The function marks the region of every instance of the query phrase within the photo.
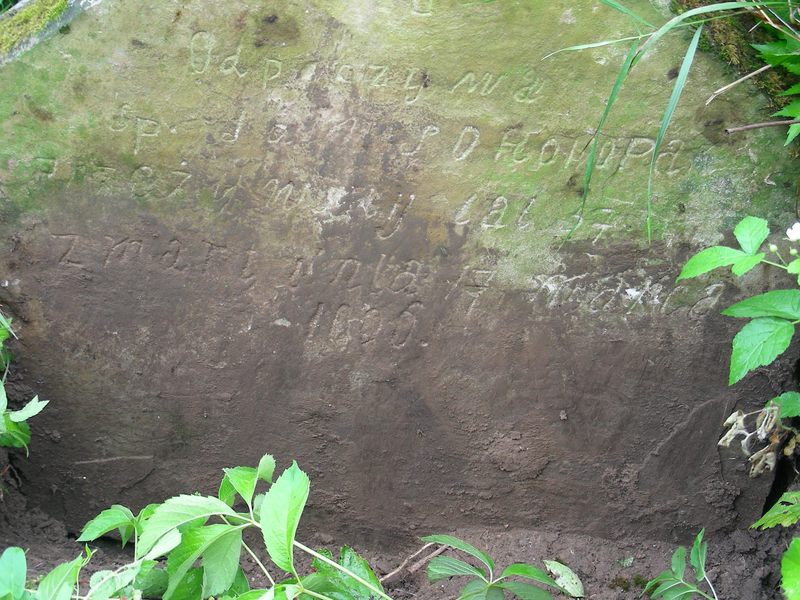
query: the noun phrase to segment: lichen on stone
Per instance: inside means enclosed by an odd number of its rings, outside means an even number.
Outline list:
[[[0,20],[0,55],[8,54],[22,42],[40,31],[50,23],[62,15],[68,6],[68,0],[34,0],[30,4]]]

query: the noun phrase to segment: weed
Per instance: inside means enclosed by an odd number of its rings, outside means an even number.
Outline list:
[[[661,598],[669,600],[697,595],[708,600],[719,600],[716,592],[706,572],[707,543],[703,541],[704,532],[702,529],[696,537],[690,553],[689,560],[693,570],[693,581],[689,581],[686,570],[686,548],[682,546],[676,549],[672,557],[670,569],[663,572],[648,582],[643,592],[655,600]],[[709,595],[700,588],[704,583],[713,596]]]
[[[482,565],[478,567],[459,559],[447,556],[436,556],[429,562],[427,571],[429,580],[433,582],[456,576],[465,576],[471,578],[461,591],[460,600],[502,600],[506,591],[524,600],[532,599],[545,600],[553,596],[545,590],[529,583],[508,579],[514,576],[545,585],[570,597],[580,598],[584,596],[583,586],[576,574],[564,565],[556,561],[543,561],[550,574],[539,568],[529,564],[517,563],[508,566],[496,577],[494,560],[486,553],[464,541],[450,535],[433,535],[422,538],[425,542],[442,544],[462,552],[478,560]]]

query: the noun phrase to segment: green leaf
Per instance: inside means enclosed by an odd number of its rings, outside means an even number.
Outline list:
[[[175,592],[171,600],[199,600],[202,596],[202,592],[203,568],[193,568],[188,571],[184,577],[175,587]]]
[[[154,560],[169,553],[181,543],[182,535],[178,529],[171,529],[158,539],[158,540],[143,557],[146,560]]]
[[[140,590],[144,598],[162,598],[168,586],[168,575],[166,571],[157,567],[157,562],[153,560],[146,560],[142,562],[142,567],[134,583],[134,588]]]
[[[741,276],[745,274],[762,262],[765,257],[765,253],[759,253],[751,256],[746,256],[738,260],[731,268],[732,273],[737,276]]]
[[[749,298],[737,303],[722,311],[723,315],[740,318],[775,317],[790,320],[800,319],[800,290],[793,289],[791,290],[774,290]]]
[[[251,590],[247,577],[241,567],[238,567],[234,580],[230,587],[224,592],[227,595],[239,596]]]
[[[28,402],[22,409],[16,411],[12,411],[9,413],[10,419],[14,422],[19,422],[24,421],[40,413],[47,405],[50,401],[42,401],[38,399],[38,396],[36,396]]]
[[[0,379],[0,415],[5,415],[7,408],[7,397],[4,386],[4,382]],[[4,429],[0,429],[0,434],[6,430]]]
[[[779,111],[773,113],[773,116],[784,116],[794,118],[800,117],[800,99],[794,101]]]
[[[9,413],[5,413],[2,417],[4,428],[4,433],[0,434],[0,446],[15,448],[26,448],[31,439],[31,433],[30,428],[26,422],[12,422],[9,416]]]
[[[260,460],[258,465],[257,472],[258,479],[271,483],[276,465],[274,457],[269,454],[265,454]]]
[[[264,600],[291,600],[294,598],[298,597],[301,592],[302,588],[294,584],[280,584],[273,587],[264,598]]]
[[[794,331],[794,325],[789,321],[782,319],[768,317],[754,319],[742,328],[733,339],[729,381],[730,386],[740,380],[750,371],[758,367],[770,364],[789,347]]]
[[[470,544],[453,536],[437,534],[428,536],[421,538],[425,543],[436,543],[449,546],[466,553],[476,558],[486,565],[491,573],[494,569],[494,562],[488,554],[476,548]]]
[[[167,563],[167,572],[169,576],[169,584],[162,600],[169,600],[175,593],[177,587],[198,559],[203,558],[202,593],[204,598],[224,592],[232,585],[238,568],[242,541],[241,535],[242,527],[223,524],[214,524],[190,529],[183,534],[180,545],[170,552]]]
[[[107,600],[113,596],[119,591],[132,583],[136,578],[142,565],[141,562],[134,562],[114,571],[106,570],[98,571],[91,576],[89,584],[90,588],[86,596],[86,600]]]
[[[38,600],[70,600],[74,589],[77,583],[79,572],[84,563],[84,557],[80,556],[70,562],[65,563],[58,566],[48,573],[40,582],[36,595]]]
[[[144,523],[142,533],[137,545],[137,557],[141,557],[149,552],[161,538],[169,532],[197,520],[201,523],[213,515],[236,516],[235,512],[227,505],[217,498],[202,496],[181,495],[169,499],[155,509],[152,514]]]
[[[26,559],[24,551],[18,547],[8,547],[0,557],[0,598],[10,595],[12,600],[17,600],[21,598],[25,590],[26,576],[27,572],[26,563]]]
[[[251,467],[234,467],[236,468],[224,469],[225,474],[225,478],[229,480],[230,484],[243,499],[248,506],[250,507],[258,479],[256,469]],[[220,494],[222,489],[221,485]]]
[[[795,537],[792,541],[788,549],[784,554],[781,563],[781,584],[785,593],[787,600],[796,600],[800,599],[800,538]]]
[[[800,124],[796,123],[791,125],[790,125],[788,130],[787,137],[786,141],[784,145],[787,145],[800,135]]]
[[[447,556],[436,556],[428,563],[427,572],[429,581],[434,582],[454,576],[473,576],[482,579],[488,583],[485,573],[479,569],[459,559]]]
[[[318,591],[336,600],[370,600],[375,596],[374,592],[367,587],[325,562],[315,558],[312,565],[322,580],[312,580],[313,584],[320,587]],[[340,552],[338,564],[366,581],[379,590],[383,590],[381,583],[365,559],[358,555],[352,548],[343,547]],[[328,550],[320,550],[321,554],[332,560],[332,556]],[[304,586],[308,579],[304,578]]]
[[[104,510],[96,517],[88,522],[83,528],[80,536],[76,541],[81,542],[92,541],[118,528],[122,534],[123,530],[127,532],[133,527],[135,518],[132,512],[124,506],[120,505],[113,505],[109,508]]]
[[[628,8],[621,4],[615,0],[601,0],[602,3],[630,17],[644,25],[654,30],[655,26],[650,23]]]
[[[548,560],[542,560],[546,567],[554,577],[557,584],[567,595],[577,598],[584,598],[584,588],[582,583],[576,574],[568,567],[556,561]]]
[[[780,525],[786,527],[792,526],[800,520],[800,492],[786,492],[781,497],[761,518],[752,525],[752,528],[763,529],[771,528]]]
[[[247,592],[236,597],[236,600],[266,600],[267,596],[270,592],[270,590],[262,589],[258,589],[254,590],[251,590]]]
[[[458,600],[485,600],[488,592],[488,584],[481,580],[473,580],[466,584],[459,595]]]
[[[652,216],[653,184],[655,176],[655,170],[660,149],[687,80],[690,68],[694,58],[702,30],[702,25],[697,28],[684,57],[670,97],[662,119],[660,127],[656,137],[655,144],[651,157],[648,181],[646,229],[648,242],[652,241]]]
[[[696,537],[690,553],[690,562],[694,570],[696,580],[701,581],[705,576],[705,567],[707,552],[707,543],[703,541],[704,533],[704,529],[702,529]]]
[[[555,588],[560,590],[560,588],[554,579],[553,579],[543,570],[531,565],[522,563],[515,563],[510,565],[502,572],[500,577],[503,578],[510,576],[518,576],[531,579]]]
[[[275,564],[283,570],[294,574],[293,553],[293,545],[298,524],[308,497],[310,484],[308,476],[293,462],[292,466],[284,471],[267,492],[261,508],[260,523],[268,553]]]
[[[763,243],[769,235],[769,229],[768,222],[764,219],[751,216],[745,216],[737,225],[734,230],[734,234],[742,249],[746,253],[752,255],[756,254]]]
[[[676,281],[693,278],[723,266],[733,265],[747,255],[740,250],[723,246],[714,246],[701,251],[688,260]]]
[[[523,600],[552,600],[553,596],[547,591],[535,586],[529,584],[513,581],[496,583],[496,585],[509,591]]]
[[[771,400],[770,403],[774,403],[780,407],[779,417],[782,419],[796,417],[800,416],[800,393],[796,392],[786,392]]]
[[[17,338],[17,336],[11,325],[11,319],[7,318],[0,312],[0,327],[8,331],[13,337]]]
[[[698,592],[698,588],[679,579],[672,579],[665,582],[653,590],[650,597],[654,600],[661,598],[667,600],[678,600],[684,598],[691,600],[694,594]]]

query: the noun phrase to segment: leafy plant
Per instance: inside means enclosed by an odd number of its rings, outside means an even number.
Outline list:
[[[315,551],[296,540],[296,532],[308,496],[310,483],[306,474],[294,463],[273,482],[274,458],[266,454],[256,468],[238,467],[226,470],[217,496],[179,495],[159,504],[150,504],[136,515],[121,504],[110,507],[86,524],[78,541],[89,542],[111,532],[118,532],[123,544],[134,541],[134,561],[113,570],[103,570],[92,575],[85,595],[78,590],[79,572],[91,557],[91,552],[59,566],[43,579],[36,591],[24,589],[25,573],[24,553],[18,548],[8,548],[0,559],[0,600],[68,600],[76,595],[83,600],[106,600],[113,598],[161,597],[165,600],[184,600],[213,597],[223,600],[288,600],[292,599],[353,600],[391,599],[385,592],[368,563],[350,548],[343,548],[337,561],[325,550]],[[268,558],[284,574],[276,578],[267,568],[261,556],[244,541],[242,534],[247,529],[259,529]],[[269,586],[253,590],[240,565],[243,551],[258,565]],[[313,572],[301,576],[295,562],[295,549],[313,556]],[[259,485],[267,486],[266,491],[255,494]]]
[[[794,526],[800,519],[800,492],[787,492],[751,527],[759,529],[766,529],[780,525],[786,527]],[[782,557],[781,566],[781,583],[788,600],[796,600],[800,598],[800,538],[795,537]]]
[[[580,598],[584,596],[583,586],[578,576],[566,566],[556,561],[543,561],[550,574],[535,566],[524,563],[516,563],[508,566],[496,577],[494,560],[486,553],[458,538],[447,535],[431,535],[421,539],[426,542],[442,544],[465,553],[481,563],[480,568],[460,559],[448,556],[436,556],[429,562],[427,571],[429,580],[434,582],[456,576],[464,576],[472,578],[462,589],[458,600],[503,600],[506,591],[523,600],[547,600],[553,598],[550,592],[529,582],[534,582],[545,585],[570,597]],[[517,577],[527,580],[523,583],[510,577]]]
[[[695,539],[689,557],[689,561],[693,570],[691,582],[686,569],[686,548],[682,546],[677,548],[672,556],[670,569],[664,571],[647,583],[644,592],[654,600],[661,598],[668,600],[676,600],[684,598],[693,598],[695,594],[710,600],[718,600],[717,594],[706,572],[707,543],[703,539],[705,530],[701,530]],[[705,584],[712,596],[702,590],[700,586]]]
[[[21,409],[13,411],[8,409],[8,402],[5,387],[6,379],[12,358],[10,351],[5,346],[5,342],[16,335],[11,326],[11,321],[0,312],[0,368],[3,373],[0,383],[0,446],[26,449],[32,435],[26,420],[40,413],[49,402],[43,401],[36,396]]]

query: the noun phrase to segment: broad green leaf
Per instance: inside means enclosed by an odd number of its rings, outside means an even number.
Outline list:
[[[433,582],[455,576],[474,576],[489,582],[486,578],[486,573],[475,567],[459,559],[447,556],[436,556],[428,563],[427,572],[429,581]]]
[[[257,469],[250,467],[234,467],[236,468],[224,469],[225,477],[236,491],[244,500],[247,505],[250,507],[257,482]]]
[[[24,421],[40,413],[47,405],[50,401],[42,401],[38,399],[38,396],[34,396],[22,409],[15,411],[11,411],[9,414],[10,419],[15,422],[19,422]]]
[[[271,484],[276,464],[273,456],[269,454],[265,454],[260,460],[257,469],[257,475],[259,479],[267,482]]]
[[[58,566],[48,573],[40,582],[36,595],[37,600],[70,600],[78,579],[79,572],[84,563],[84,557],[80,556],[70,562],[65,563]]]
[[[794,275],[800,274],[800,258],[796,258],[790,262],[787,266],[787,272],[790,274],[796,274]]]
[[[134,528],[137,536],[141,536],[145,523],[153,514],[160,504],[152,503],[145,506],[134,519]]]
[[[486,590],[486,594],[485,596],[486,600],[505,600],[505,596],[501,588],[495,585],[490,585]]]
[[[141,562],[134,562],[114,571],[106,570],[98,571],[92,575],[89,582],[90,588],[86,596],[86,600],[107,600],[113,596],[120,590],[131,584],[136,579],[141,567]]]
[[[693,278],[706,273],[723,266],[732,265],[747,255],[740,250],[723,246],[714,246],[701,251],[688,260],[676,281]]]
[[[232,586],[238,568],[242,541],[241,536],[242,526],[235,526],[224,524],[215,524],[191,529],[183,533],[180,545],[170,552],[167,563],[167,572],[170,578],[168,587],[162,600],[168,600],[175,594],[178,585],[201,556],[203,570],[202,581],[203,597],[219,594]],[[211,552],[211,559],[206,555]],[[220,547],[214,548],[218,543]]]
[[[127,508],[121,505],[113,505],[109,508],[104,510],[96,517],[88,522],[83,528],[80,536],[76,541],[81,542],[92,541],[116,529],[127,530],[133,526],[135,518],[132,512]]]
[[[0,556],[0,598],[8,595],[15,600],[22,597],[25,587],[27,570],[25,553],[20,547],[8,547]]]
[[[518,597],[522,600],[552,600],[553,596],[547,591],[541,588],[529,584],[513,581],[496,583],[500,587],[507,590]]]
[[[781,563],[781,583],[787,600],[796,600],[800,599],[800,538],[796,537],[792,541],[788,549],[784,554]]]
[[[292,466],[285,470],[267,492],[261,508],[260,523],[268,553],[275,564],[286,572],[294,573],[293,554],[293,545],[298,524],[308,497],[310,484],[308,476],[293,462]]]
[[[746,299],[737,303],[722,311],[723,315],[740,318],[775,317],[790,320],[800,319],[800,290],[794,289],[787,290],[774,290],[755,296]]]
[[[449,546],[466,553],[476,558],[485,564],[491,573],[494,569],[494,562],[488,554],[476,548],[470,544],[453,536],[436,534],[420,538],[427,543],[436,543]]]
[[[346,574],[321,560],[314,558],[313,566],[322,580],[314,579],[309,580],[311,584],[320,587],[319,591],[335,600],[370,600],[375,597],[375,593],[367,587]],[[340,552],[338,564],[370,584],[374,588],[382,591],[383,587],[367,561],[356,553],[352,548],[343,547]],[[332,556],[329,551],[322,549],[319,553],[332,560]],[[308,578],[303,578],[304,586]]]
[[[237,530],[223,536],[208,546],[203,555],[201,564],[203,568],[203,597],[218,595],[232,587],[240,571],[239,567],[242,544],[242,535],[240,526]],[[246,577],[243,582],[247,584]]]
[[[644,593],[648,594],[662,583],[666,581],[674,580],[674,577],[671,571],[667,570],[662,572],[647,583],[644,589]]]
[[[488,589],[488,584],[481,580],[473,580],[466,584],[459,595],[458,600],[485,600]]]
[[[532,565],[521,563],[516,563],[508,566],[502,573],[500,577],[503,578],[510,576],[518,576],[528,578],[558,589],[560,589],[556,581],[552,578],[544,571]]]
[[[227,595],[239,596],[251,590],[247,577],[241,567],[238,567],[234,580],[230,587],[224,592]]]
[[[12,422],[9,416],[9,413],[5,413],[2,417],[4,427],[4,431],[0,436],[0,446],[15,448],[26,448],[31,439],[31,433],[30,428],[26,422]]]
[[[294,584],[280,584],[273,587],[264,598],[264,600],[292,600],[300,595],[302,588]]]
[[[11,319],[5,317],[0,311],[0,327],[8,331],[13,337],[17,338],[17,336],[11,325]]]
[[[235,504],[236,496],[236,490],[227,474],[222,478],[218,492],[218,498],[227,505],[231,507]]]
[[[568,595],[576,598],[580,598],[584,597],[584,588],[582,583],[576,574],[566,566],[556,561],[544,560],[543,562],[548,570],[553,575],[558,586]]]
[[[796,417],[800,416],[800,393],[796,392],[786,392],[770,401],[780,407],[779,417],[782,419]]]
[[[796,123],[790,125],[788,131],[786,140],[784,145],[787,145],[800,135],[800,124]]]
[[[695,586],[678,579],[673,579],[664,582],[652,591],[651,598],[655,600],[662,598],[666,600],[690,600],[698,590]]]
[[[269,590],[263,589],[258,589],[254,590],[251,590],[247,592],[236,597],[236,600],[266,600],[267,595],[269,594]]]
[[[794,331],[794,326],[789,321],[777,318],[768,317],[754,319],[742,328],[733,339],[729,380],[729,385],[733,385],[744,377],[750,371],[760,366],[768,365],[787,349],[791,341]]]
[[[739,243],[743,251],[751,255],[756,254],[769,234],[769,229],[768,222],[764,219],[751,216],[745,216],[737,225],[734,230],[734,235]]]
[[[707,543],[703,541],[704,534],[704,530],[703,528],[696,537],[690,553],[690,562],[694,570],[696,580],[701,581],[705,576],[705,567],[707,552]]]
[[[674,551],[671,561],[671,570],[678,579],[683,579],[686,563],[685,565],[686,549],[681,546]]]
[[[771,528],[780,525],[785,527],[789,527],[800,521],[800,492],[786,492],[781,497],[761,518],[752,525],[752,528],[763,529]]]
[[[657,134],[651,158],[649,171],[646,210],[646,230],[648,242],[652,241],[652,216],[653,186],[656,166],[662,144],[687,80],[690,68],[693,61],[703,27],[701,24],[697,29],[688,47],[677,76]]]
[[[140,590],[144,598],[161,598],[166,591],[168,584],[168,575],[166,571],[157,567],[157,562],[154,560],[146,560],[142,562],[142,567],[134,583],[134,588]]]
[[[253,507],[253,513],[255,520],[260,521],[261,507],[263,503],[267,493],[261,493],[256,495],[254,499],[252,509]]]
[[[199,600],[202,596],[202,578],[203,580],[202,568],[191,568],[186,574],[182,580],[176,585],[174,594],[171,600]]]
[[[181,543],[182,535],[178,529],[171,529],[158,539],[158,540],[143,557],[144,560],[154,560],[169,553]]]
[[[738,260],[731,268],[732,273],[737,276],[741,276],[745,274],[762,262],[765,257],[765,253],[762,252],[751,256],[746,256]]]
[[[142,532],[137,545],[138,558],[148,553],[158,541],[162,537],[172,530],[196,521],[203,522],[213,515],[236,516],[235,512],[226,504],[217,498],[202,496],[181,495],[169,499],[155,509],[150,517],[145,521]]]

